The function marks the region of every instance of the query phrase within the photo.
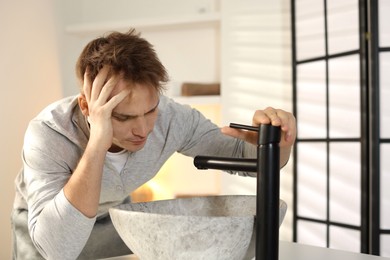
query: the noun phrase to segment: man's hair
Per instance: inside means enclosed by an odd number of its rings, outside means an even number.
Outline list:
[[[76,73],[78,78],[82,83],[87,67],[90,76],[90,80],[93,81],[103,66],[108,65],[111,69],[110,74],[123,74],[124,79],[131,82],[150,85],[160,92],[164,89],[164,84],[168,82],[169,78],[165,68],[160,61],[152,45],[144,39],[132,28],[127,33],[113,32],[105,36],[97,38],[86,45],[77,61],[76,68]]]

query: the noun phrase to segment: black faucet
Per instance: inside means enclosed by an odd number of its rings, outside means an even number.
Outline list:
[[[254,131],[258,131],[257,159],[228,158],[222,157],[196,156],[194,159],[194,165],[199,169],[213,169],[257,172],[256,217],[255,215],[256,231],[256,239],[255,252],[256,260],[278,260],[279,252],[279,211],[280,189],[280,151],[279,144],[281,136],[280,127],[269,125],[261,125],[258,127],[236,124],[230,124],[230,127]]]

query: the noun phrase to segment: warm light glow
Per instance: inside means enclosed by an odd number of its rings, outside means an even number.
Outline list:
[[[221,187],[221,183],[220,179],[221,175],[220,171],[214,170],[200,171],[193,166],[193,158],[182,155],[178,153],[174,153],[166,162],[154,178],[140,187],[132,193],[132,200],[133,202],[171,199],[179,197],[211,195],[216,195],[220,194]],[[219,124],[220,120],[220,104],[193,104],[192,102],[191,106],[201,111],[204,115],[215,123]],[[186,101],[192,100],[192,98],[182,99]]]
[[[174,198],[174,196],[171,190],[170,190],[166,187],[155,180],[152,180],[148,182],[149,187],[152,189],[154,195],[153,198],[155,200],[159,200],[170,199]]]

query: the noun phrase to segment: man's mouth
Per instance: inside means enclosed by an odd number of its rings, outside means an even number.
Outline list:
[[[130,142],[134,145],[141,145],[145,143],[146,142],[146,138],[143,139],[131,140],[128,141]]]

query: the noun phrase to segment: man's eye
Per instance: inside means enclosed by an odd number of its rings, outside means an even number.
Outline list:
[[[114,119],[121,122],[127,121],[129,119],[127,117],[113,116]]]
[[[157,111],[157,107],[153,109],[146,113],[146,115],[150,115],[156,112]]]

